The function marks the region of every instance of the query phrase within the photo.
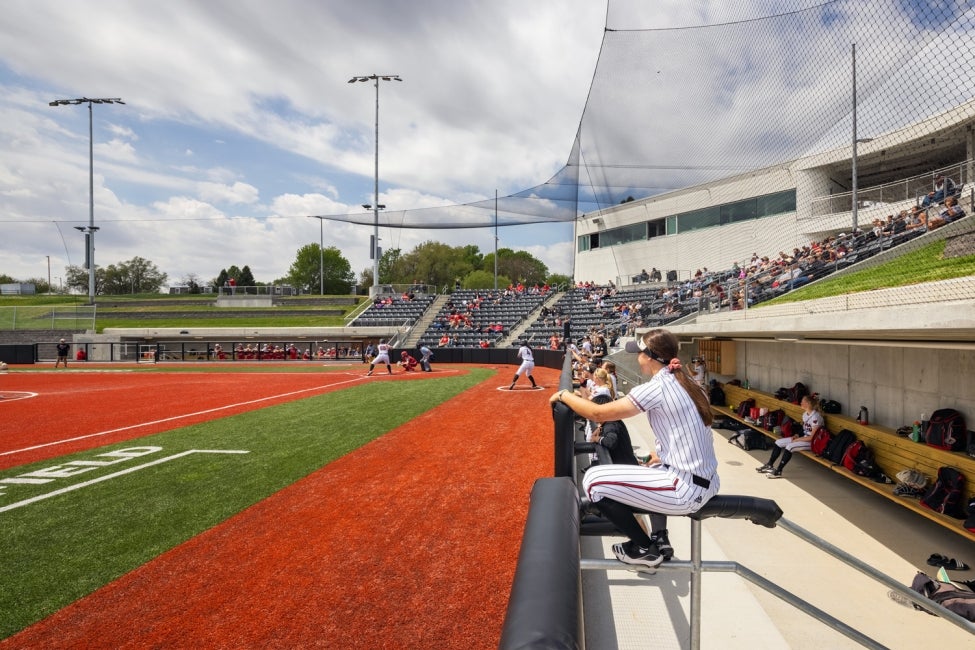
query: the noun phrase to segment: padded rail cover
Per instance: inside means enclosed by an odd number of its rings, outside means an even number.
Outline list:
[[[577,488],[568,477],[539,479],[535,482],[531,495],[531,502],[502,631],[499,648],[506,650],[533,648],[565,649],[582,647],[581,585],[579,545],[579,522]]]
[[[774,527],[783,512],[774,500],[741,495],[715,495],[699,511],[687,516],[699,520],[713,517],[745,519],[766,527]]]

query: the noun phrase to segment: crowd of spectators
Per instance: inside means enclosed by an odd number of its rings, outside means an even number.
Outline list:
[[[620,291],[610,282],[602,286],[592,282],[581,282],[552,308],[544,308],[532,330],[533,341],[541,337],[552,350],[565,345],[563,326],[566,322],[581,325],[583,331],[573,331],[574,336],[602,333],[608,337],[623,336],[641,326],[661,326],[692,313],[719,310],[740,310],[804,285],[881,251],[964,217],[966,212],[958,205],[959,188],[949,179],[936,177],[935,190],[926,196],[927,202],[888,216],[886,220],[875,219],[869,229],[835,235],[773,255],[759,255],[756,251],[747,259],[734,263],[730,269],[712,271],[704,267],[695,270],[688,280],[672,280],[661,286]],[[631,276],[634,283],[660,282],[661,273],[656,268]],[[939,194],[939,188],[947,188],[946,192]]]
[[[239,360],[302,360],[357,359],[361,357],[359,348],[353,345],[335,346],[317,346],[314,352],[309,348],[300,349],[295,343],[279,344],[265,343],[252,345],[239,343],[235,346],[233,357]],[[221,360],[230,358],[229,353],[218,343],[213,346],[212,354],[214,358]]]
[[[508,285],[504,290],[457,290],[452,294],[421,337],[420,342],[437,347],[492,347],[507,334],[552,291],[548,284],[527,286],[522,283]]]

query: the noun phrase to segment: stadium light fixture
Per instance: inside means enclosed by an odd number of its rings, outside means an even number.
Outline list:
[[[370,248],[373,261],[373,285],[372,294],[377,295],[379,283],[379,256],[378,252],[379,232],[379,209],[386,207],[379,205],[379,81],[403,81],[399,75],[378,75],[374,74],[355,76],[349,79],[348,83],[365,82],[373,81],[376,95],[375,110],[375,164],[374,187],[374,201],[371,205],[363,204],[366,209],[373,209],[374,217],[374,236]]]
[[[84,98],[60,99],[49,102],[49,106],[56,107],[66,105],[79,105],[84,103],[88,104],[89,120],[89,223],[87,228],[75,227],[80,231],[84,232],[86,236],[86,260],[88,264],[89,278],[89,304],[95,305],[95,287],[94,234],[98,229],[94,224],[93,171],[93,131],[92,104],[126,104],[119,98]]]

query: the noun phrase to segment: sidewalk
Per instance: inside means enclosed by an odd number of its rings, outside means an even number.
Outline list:
[[[715,443],[723,494],[741,494],[773,498],[783,510],[785,518],[841,548],[908,586],[919,568],[933,577],[937,569],[925,563],[930,554],[939,553],[975,566],[975,546],[961,536],[800,456],[793,457],[781,480],[771,481],[753,470],[766,461],[769,451],[746,452],[726,442],[730,432],[715,430]],[[963,630],[939,618],[897,604],[887,596],[887,588],[782,529],[768,529],[746,521],[714,518],[702,522],[702,560],[735,560],[892,649],[947,644],[968,647],[973,638]],[[653,575],[624,571],[584,571],[583,580],[587,646],[601,649],[688,648],[689,581],[687,572],[663,570]],[[858,644],[731,573],[704,573],[702,579],[702,648],[778,648],[817,649],[859,648]],[[685,518],[671,518],[668,531],[678,559],[689,560],[690,524]],[[638,455],[648,453],[651,435],[645,418],[639,416],[626,421]],[[611,544],[619,538],[582,538],[582,557],[612,558]],[[975,570],[951,572],[956,579],[975,580]]]

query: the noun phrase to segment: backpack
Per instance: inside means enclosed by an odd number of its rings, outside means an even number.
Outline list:
[[[760,423],[765,430],[770,431],[774,430],[774,428],[782,425],[787,416],[783,410],[778,409],[767,412],[765,416],[762,416]]]
[[[889,484],[894,482],[886,476],[882,469],[875,464],[875,460],[873,452],[869,448],[865,448],[865,453],[861,454],[862,458],[857,461],[852,470],[854,474],[868,478],[880,483]]]
[[[856,440],[849,446],[844,454],[841,462],[843,466],[852,471],[858,464],[861,460],[868,461],[872,461],[873,453],[862,440]]]
[[[797,382],[791,389],[790,387],[787,397],[788,401],[794,404],[800,404],[803,397],[809,395],[809,390],[803,383]]]
[[[767,450],[771,445],[771,441],[763,434],[750,427],[746,427],[736,431],[735,435],[729,438],[729,442],[737,445],[746,451],[755,450]]]
[[[813,435],[811,442],[811,452],[817,456],[824,456],[825,451],[832,439],[832,434],[824,427],[820,427]]]
[[[924,434],[924,440],[928,445],[938,448],[951,451],[964,451],[967,444],[967,429],[964,416],[955,409],[937,409],[931,416]]]
[[[834,400],[826,400],[821,403],[821,411],[826,414],[837,414],[841,413],[842,409],[841,404]]]
[[[736,410],[736,415],[741,418],[744,418],[750,414],[750,410],[755,407],[755,400],[750,398],[742,401],[738,406]]]
[[[775,391],[774,396],[776,399],[783,400],[787,400],[788,398],[790,389],[786,387],[780,387]]]
[[[779,425],[781,437],[792,437],[794,429],[799,426],[795,421],[788,417],[785,417],[781,424]]]
[[[960,588],[953,584],[933,580],[922,572],[918,572],[912,583],[911,588],[934,602],[970,621],[975,622],[975,593]],[[923,609],[919,606],[914,604],[915,609]]]
[[[922,506],[957,519],[965,519],[962,505],[963,493],[965,482],[965,476],[956,468],[946,466],[939,468],[936,482],[920,500]]]
[[[709,395],[709,401],[711,405],[723,407],[727,405],[726,397],[722,387],[717,381],[712,380]]]
[[[822,457],[834,464],[840,464],[847,449],[856,440],[856,436],[851,430],[843,429],[834,437],[827,446]]]

